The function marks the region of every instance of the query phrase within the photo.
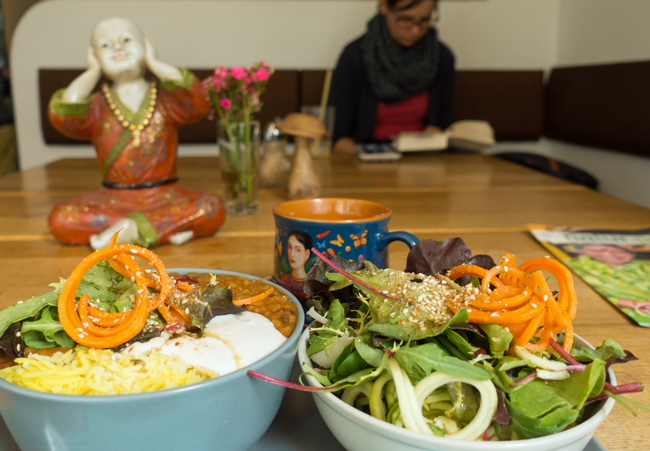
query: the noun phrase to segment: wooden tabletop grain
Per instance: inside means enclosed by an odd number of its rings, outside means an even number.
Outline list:
[[[393,210],[390,228],[414,233],[421,239],[441,239],[458,236],[464,239],[475,254],[486,253],[498,260],[507,250],[521,260],[548,254],[526,230],[529,223],[583,227],[614,228],[647,228],[650,224],[650,210],[602,194],[496,158],[465,153],[444,153],[433,155],[406,155],[401,161],[388,163],[364,163],[351,156],[340,156],[314,161],[322,183],[322,196],[361,198],[383,203]],[[94,159],[64,159],[48,165],[0,177],[0,308],[48,290],[48,285],[67,275],[92,250],[85,246],[62,246],[48,232],[47,217],[52,207],[61,201],[99,188],[102,184],[99,169]],[[260,205],[256,214],[248,216],[230,216],[218,234],[179,246],[162,246],[156,250],[168,267],[198,267],[231,270],[263,277],[269,276],[273,271],[272,253],[274,238],[273,206],[287,199],[284,189],[259,189]],[[590,342],[597,345],[606,337],[614,339],[641,359],[614,368],[620,382],[650,382],[650,330],[636,326],[582,281],[576,278],[579,304],[574,331]],[[650,442],[650,413],[641,413],[636,418],[617,405],[595,435],[607,450],[647,450]],[[180,183],[186,187],[220,194],[222,189],[217,157],[196,157],[179,159]],[[390,268],[404,269],[408,248],[402,243],[390,244]],[[650,406],[650,394],[642,393],[629,396]]]

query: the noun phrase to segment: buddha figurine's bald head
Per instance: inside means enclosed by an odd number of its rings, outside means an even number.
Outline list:
[[[140,78],[145,74],[145,55],[144,36],[141,30],[131,21],[117,17],[104,20],[95,26],[93,31],[91,41],[92,48],[105,76],[113,81],[120,80],[125,81]]]

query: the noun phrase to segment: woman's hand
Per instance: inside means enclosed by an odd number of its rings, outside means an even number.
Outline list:
[[[440,127],[431,125],[429,125],[425,127],[423,131],[426,132],[431,132],[442,133],[443,131]]]
[[[145,62],[148,69],[161,80],[172,80],[181,81],[182,75],[179,69],[173,66],[158,60],[155,55],[155,50],[149,40],[145,38],[144,40],[145,58]]]
[[[352,154],[356,153],[355,147],[356,145],[355,141],[351,138],[347,137],[342,137],[334,144],[333,152],[338,153],[343,153]]]

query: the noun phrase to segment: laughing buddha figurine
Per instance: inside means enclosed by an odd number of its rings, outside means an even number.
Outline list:
[[[51,122],[61,133],[72,138],[91,141],[95,148],[103,179],[103,188],[55,206],[49,216],[49,227],[55,238],[62,243],[76,245],[90,244],[95,250],[108,245],[113,234],[120,229],[117,243],[135,243],[148,247],[169,243],[180,245],[194,238],[214,234],[225,221],[225,210],[221,201],[213,195],[183,188],[177,184],[177,127],[202,119],[211,107],[207,95],[200,81],[192,73],[157,60],[152,46],[135,24],[122,18],[112,18],[100,22],[93,30],[88,57],[88,69],[71,82],[69,86],[56,92],[50,101],[48,113]],[[90,94],[103,74],[111,83],[102,85],[101,92]],[[158,78],[158,82],[145,79],[146,69]]]

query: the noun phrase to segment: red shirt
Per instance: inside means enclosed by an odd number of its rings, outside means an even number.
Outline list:
[[[391,139],[401,132],[406,131],[422,131],[425,126],[429,96],[428,91],[413,95],[405,101],[391,104],[386,104],[379,101],[377,105],[377,114],[373,134],[373,138],[379,140]]]

